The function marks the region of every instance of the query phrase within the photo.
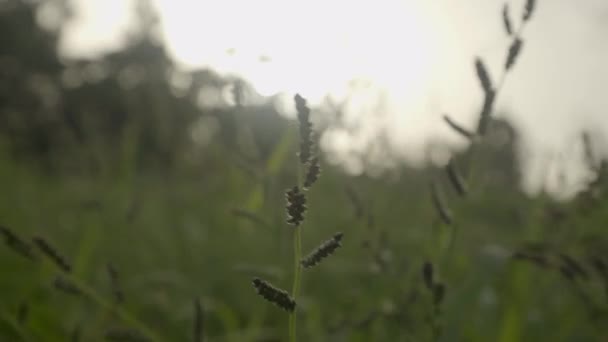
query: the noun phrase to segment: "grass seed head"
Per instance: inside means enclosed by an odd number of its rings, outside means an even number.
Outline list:
[[[513,34],[513,30],[510,18],[509,12],[509,8],[508,3],[505,3],[503,7],[502,15],[503,19],[503,23],[506,33],[510,36],[514,35]]]
[[[82,294],[81,290],[74,284],[60,275],[56,276],[53,282],[53,285],[56,289],[69,295],[77,296]]]
[[[299,154],[300,162],[303,164],[307,163],[313,155],[314,141],[314,133],[313,126],[310,120],[310,110],[305,99],[298,94],[296,94],[294,98],[296,106],[297,116],[299,124],[300,142],[300,150]]]
[[[64,257],[62,257],[56,249],[52,246],[47,241],[40,237],[34,237],[33,240],[34,243],[42,253],[60,269],[67,273],[71,273],[71,266]]]
[[[534,0],[527,0],[525,5],[523,14],[522,19],[525,22],[529,20],[534,10],[536,1]]]
[[[304,219],[304,215],[307,209],[306,204],[306,198],[304,193],[300,191],[299,186],[295,186],[286,192],[286,198],[287,204],[286,208],[287,214],[287,223],[296,227],[300,225]]]
[[[303,188],[306,190],[310,189],[310,188],[317,180],[321,172],[321,170],[319,162],[318,157],[315,157],[311,158],[308,164],[308,169],[305,178]]]
[[[488,94],[493,92],[493,87],[492,82],[486,67],[481,58],[477,57],[475,61],[476,72],[482,88],[484,92],[484,93]]]
[[[324,259],[333,254],[341,245],[341,241],[344,235],[340,232],[334,235],[331,239],[325,241],[307,256],[300,261],[301,265],[306,268],[310,268],[320,263]]]
[[[561,261],[561,267],[567,269],[567,273],[571,273],[573,277],[579,277],[586,280],[589,279],[589,274],[577,260],[572,257],[568,255],[563,253],[559,253],[558,256]]]
[[[264,280],[258,278],[254,278],[252,282],[258,294],[268,301],[289,312],[294,312],[296,304],[295,300],[291,298],[287,292],[281,289],[277,288],[268,282]]]
[[[523,45],[523,42],[519,37],[514,40],[513,41],[509,49],[507,57],[505,64],[505,70],[507,71],[511,69],[515,63],[517,58],[518,57]]]
[[[34,254],[30,245],[23,240],[8,228],[4,226],[0,226],[0,233],[3,237],[7,246],[16,253],[28,259],[32,260],[36,259]]]

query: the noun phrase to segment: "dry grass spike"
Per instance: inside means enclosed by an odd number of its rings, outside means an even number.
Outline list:
[[[333,254],[341,245],[341,241],[343,237],[343,233],[339,232],[334,235],[331,239],[325,241],[320,245],[312,252],[307,256],[301,260],[301,265],[305,268],[310,268],[320,263],[324,259]]]
[[[523,42],[519,37],[514,40],[513,41],[509,49],[505,65],[505,70],[507,71],[511,69],[515,63],[516,60],[521,50],[523,45]]]
[[[254,278],[252,282],[254,287],[256,288],[258,294],[268,301],[289,312],[293,312],[295,310],[296,304],[295,300],[291,298],[287,292],[281,289],[277,288],[268,282],[264,280],[258,278]]]
[[[5,244],[16,253],[28,259],[32,260],[36,259],[34,254],[30,245],[23,240],[8,228],[4,226],[0,226],[0,235],[2,235],[5,241]]]
[[[81,295],[82,293],[79,288],[67,279],[66,279],[60,275],[55,277],[53,284],[54,287],[58,290],[70,295],[75,295],[73,296]]]
[[[522,18],[523,21],[525,22],[529,20],[534,10],[536,1],[534,0],[527,0],[524,8],[524,12]]]
[[[297,93],[294,98],[296,105],[297,116],[299,124],[300,140],[300,149],[299,156],[301,164],[306,164],[312,156],[312,152],[314,147],[313,136],[313,126],[310,120],[310,110],[304,98]]]
[[[300,225],[304,219],[304,214],[306,211],[306,198],[304,193],[300,191],[299,186],[295,186],[286,192],[286,198],[287,204],[286,208],[287,212],[287,223],[296,227]]]
[[[493,93],[493,87],[492,82],[486,67],[481,58],[477,57],[475,60],[475,64],[476,72],[482,88],[485,94]]]
[[[512,26],[509,13],[509,8],[508,3],[505,3],[502,10],[503,24],[507,35],[512,36],[514,32]]]
[[[67,273],[71,273],[71,268],[70,264],[66,260],[66,259],[61,256],[55,248],[50,245],[47,241],[40,237],[34,237],[33,240],[34,243],[42,253],[50,259],[58,268]]]
[[[304,182],[303,187],[306,190],[310,189],[312,185],[316,182],[321,172],[321,170],[318,157],[315,157],[311,158],[308,164],[308,169],[305,178]]]

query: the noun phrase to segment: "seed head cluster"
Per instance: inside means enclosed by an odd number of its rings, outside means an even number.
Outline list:
[[[264,280],[258,278],[254,278],[252,282],[259,295],[268,301],[273,303],[283,309],[289,312],[293,312],[297,303],[292,299],[286,291],[277,288],[268,282]]]
[[[299,122],[300,144],[300,151],[299,155],[300,161],[303,165],[309,161],[313,154],[314,143],[313,138],[313,126],[310,120],[310,110],[304,98],[298,94],[296,94],[294,99],[296,104],[297,117]]]
[[[287,204],[286,208],[288,217],[287,219],[287,223],[296,227],[300,225],[304,219],[304,214],[307,208],[306,205],[306,198],[304,193],[300,191],[299,186],[295,186],[286,192],[286,198]]]
[[[308,164],[308,168],[304,182],[303,186],[305,190],[308,190],[317,180],[319,176],[321,171],[318,157],[315,157],[311,158]]]
[[[0,225],[0,235],[2,235],[5,241],[5,244],[11,249],[18,254],[22,255],[22,256],[31,260],[34,260],[35,258],[34,254],[30,245],[23,240],[8,228]]]
[[[306,268],[309,268],[314,266],[321,262],[321,261],[335,252],[335,250],[341,247],[341,242],[343,235],[340,231],[334,235],[331,239],[325,241],[320,245],[312,252],[307,256],[301,260],[301,265]]]
[[[62,257],[56,249],[52,246],[47,241],[40,237],[34,237],[33,240],[34,243],[42,253],[50,259],[58,268],[67,273],[71,273],[71,266],[64,257]]]

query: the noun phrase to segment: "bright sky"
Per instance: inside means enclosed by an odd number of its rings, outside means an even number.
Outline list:
[[[501,23],[502,0],[362,0],[349,2],[347,8],[342,1],[309,0],[305,2],[284,0],[153,0],[160,11],[164,35],[170,54],[185,68],[209,66],[221,73],[241,75],[251,81],[263,96],[285,91],[287,102],[296,91],[318,104],[328,93],[334,101],[344,100],[346,93],[351,94],[345,108],[347,118],[352,125],[361,124],[358,132],[331,131],[322,139],[326,150],[335,152],[332,157],[355,173],[363,169],[363,162],[355,156],[368,149],[381,133],[385,133],[395,159],[387,159],[382,150],[372,149],[371,162],[379,166],[389,166],[397,160],[420,161],[424,159],[423,147],[431,138],[462,145],[462,141],[441,122],[442,113],[448,113],[464,125],[473,126],[481,94],[473,69],[473,56],[478,55],[486,60],[496,80],[509,44]],[[608,2],[603,0],[538,0],[537,9],[524,35],[524,49],[500,96],[498,109],[508,110],[511,120],[524,134],[526,149],[527,188],[533,190],[544,175],[548,158],[567,161],[577,158],[581,130],[589,128],[593,133],[608,134],[606,85],[608,81],[608,45],[604,42],[608,29]],[[133,0],[75,0],[78,15],[67,27],[61,45],[65,55],[90,55],[120,47],[130,24]],[[509,1],[514,24],[520,18],[524,0]]]

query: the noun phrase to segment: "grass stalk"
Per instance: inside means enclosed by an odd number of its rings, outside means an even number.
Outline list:
[[[302,257],[302,239],[301,234],[302,224],[295,227],[293,239],[294,261],[294,273],[291,296],[296,302],[300,291],[301,275],[302,271],[300,261]],[[296,330],[297,322],[297,306],[296,309],[291,312],[289,318],[289,342],[297,342]],[[301,188],[302,182],[302,166],[296,161],[297,169],[297,183]]]

